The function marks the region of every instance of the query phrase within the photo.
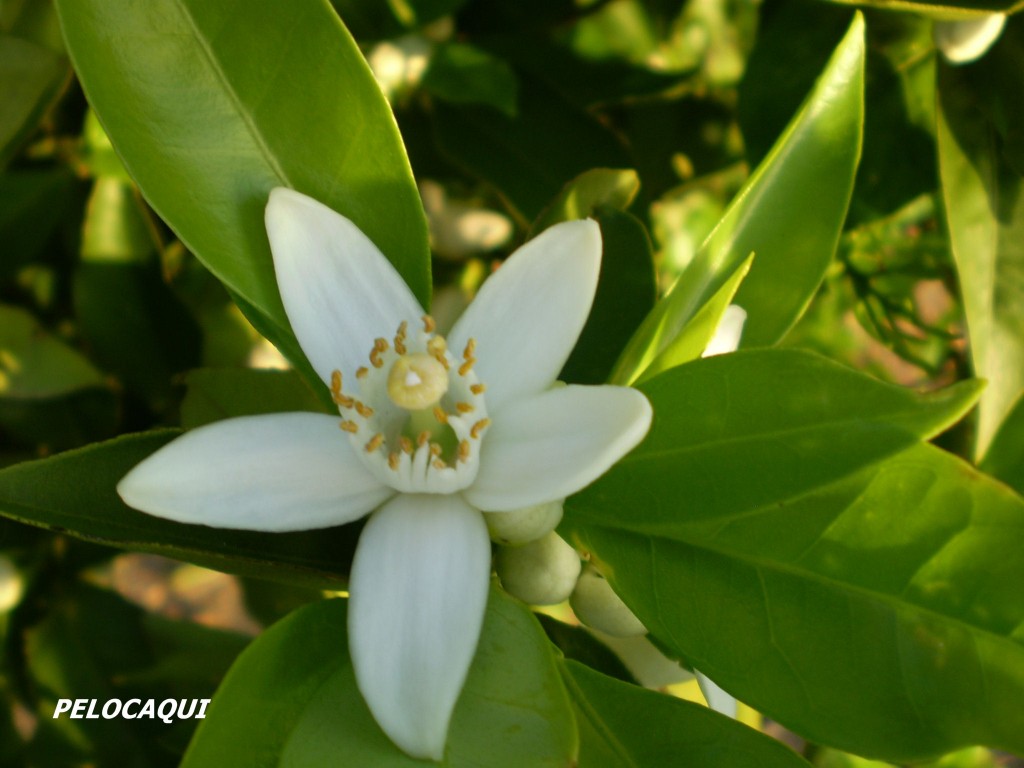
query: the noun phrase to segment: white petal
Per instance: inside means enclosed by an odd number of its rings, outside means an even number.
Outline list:
[[[992,14],[984,17],[947,21],[935,21],[933,35],[937,46],[946,60],[953,64],[964,64],[977,60],[993,45],[1000,35],[1006,22],[1006,14]]]
[[[728,305],[712,337],[701,356],[706,357],[734,352],[738,348],[747,314],[739,305]]]
[[[482,287],[477,296],[456,324],[449,337],[449,347],[459,353],[470,337],[476,340],[476,373],[487,386],[487,404],[492,412],[504,402],[544,391],[555,380],[573,348],[585,323],[592,304],[600,268],[601,236],[597,223],[591,220],[561,223],[550,228],[518,249]]]
[[[463,493],[471,504],[488,511],[507,511],[568,496],[594,481],[640,441],[650,426],[652,411],[647,399],[636,390],[613,386],[568,386],[550,390],[535,397],[510,403],[494,416],[480,453],[480,468],[475,483]]]
[[[371,241],[348,219],[309,197],[288,188],[276,188],[271,192],[266,211],[266,223],[279,288],[287,315],[298,340],[317,373],[329,384],[332,371],[336,369],[350,375],[367,360],[375,338],[393,336],[401,321],[419,319],[423,310],[399,274]]]
[[[412,756],[441,760],[451,715],[474,654],[485,611],[490,575],[490,543],[481,514],[455,495],[399,495],[371,517],[361,536],[351,571],[349,622],[350,648],[359,687],[378,724],[399,747]]]
[[[360,462],[335,417],[310,413],[286,413],[236,418],[204,426],[182,435],[132,469],[116,487],[123,501],[134,508],[178,522],[202,524],[216,527],[268,531],[290,531],[328,527],[358,520],[394,493],[376,481]]]
[[[709,678],[699,671],[695,670],[699,686],[709,706],[719,713],[735,719],[738,711],[737,699],[722,689]]]

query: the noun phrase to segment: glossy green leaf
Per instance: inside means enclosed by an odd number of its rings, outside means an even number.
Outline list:
[[[701,488],[674,497],[675,520],[659,514],[655,538],[634,531],[647,527],[648,507],[637,503],[617,521],[578,527],[578,540],[594,554],[612,583],[654,635],[731,693],[814,742],[893,761],[911,761],[978,743],[1021,753],[1024,749],[1024,593],[1019,589],[1024,580],[1024,501],[1010,490],[933,446],[920,445],[842,480],[801,495],[727,511]],[[732,473],[751,483],[758,469],[741,457],[731,457]],[[591,507],[580,505],[572,519],[590,518]]]
[[[975,17],[986,13],[999,12],[1009,13],[1018,11],[1024,8],[1024,3],[1019,0],[830,0],[834,2],[850,5],[866,6],[893,11],[911,11],[939,19],[951,19]]]
[[[286,4],[265,0],[240,5],[186,0],[153,0],[143,3],[120,0],[56,0],[67,45],[86,94],[123,161],[151,205],[196,255],[262,319],[269,338],[296,352],[278,294],[262,217],[270,188],[283,184],[305,192],[351,218],[389,257],[424,304],[429,298],[428,246],[425,219],[392,114],[357,47],[325,1],[297,0]]]
[[[941,67],[938,137],[942,186],[952,249],[957,265],[967,324],[971,359],[976,375],[988,379],[989,386],[980,403],[976,454],[983,455],[1000,425],[1024,389],[1024,285],[1019,278],[1024,266],[1024,178],[1004,153],[1005,140],[999,132],[1008,115],[1003,105],[1019,102],[1024,74],[1004,78],[1001,69],[1014,61],[987,57],[975,66],[965,68]],[[1004,41],[1024,58],[1024,35]],[[1024,131],[1024,114],[1011,127]]]
[[[346,604],[342,600],[322,601],[297,611],[262,635],[241,656],[218,691],[182,765],[186,768],[268,766],[307,768],[354,766],[421,766],[425,763],[409,758],[394,746],[377,726],[358,691],[346,643]],[[476,657],[455,710],[443,765],[483,768],[571,765],[576,753],[576,735],[572,712],[549,642],[528,609],[495,589],[491,594]]]
[[[1004,420],[979,465],[981,469],[1008,484],[1019,492],[1024,495],[1024,395],[1022,395]]]
[[[580,765],[604,768],[660,768],[671,765],[699,766],[703,768],[737,768],[741,766],[756,766],[760,768],[807,768],[808,764],[782,743],[700,705],[617,681],[574,661],[562,662],[563,674],[575,707],[580,730]]]
[[[616,380],[631,380],[670,343],[677,333],[723,285],[752,252],[758,255],[735,300],[749,313],[741,344],[746,348],[777,343],[807,307],[832,260],[845,218],[861,148],[865,52],[863,18],[858,15],[801,109],[730,206],[725,215],[665,299],[661,301],[634,336],[618,364]]]
[[[598,384],[607,381],[615,361],[634,329],[653,307],[656,295],[656,281],[650,239],[642,223],[629,213],[608,208],[599,210],[595,217],[601,229],[603,250],[600,275],[592,309],[575,347],[560,376],[562,380],[573,383]]]
[[[68,70],[66,62],[59,56],[39,45],[8,35],[0,35],[0,168],[4,167],[22,143],[36,127],[38,120],[57,94],[67,78]]]
[[[671,368],[701,357],[717,330],[725,313],[753,263],[754,255],[750,255],[723,284],[674,336],[671,340],[643,371],[638,380],[643,381]]]
[[[430,57],[430,63],[422,81],[422,87],[435,96],[449,102],[459,104],[481,104],[490,106],[511,117],[516,116],[518,83],[510,66],[500,59],[476,47],[461,43],[447,43],[438,47]]]
[[[202,369],[190,371],[185,378],[187,389],[181,408],[181,423],[184,428],[189,429],[227,418],[268,413],[304,411],[323,412],[318,400],[302,378],[294,371],[262,370],[240,368]]]
[[[581,520],[654,533],[677,526],[682,515],[691,522],[746,512],[762,505],[776,503],[839,478],[934,435],[956,422],[976,401],[982,385],[968,381],[927,395],[881,382],[812,353],[793,350],[752,350],[702,359],[672,369],[638,386],[654,407],[654,422],[646,439],[598,481],[572,498],[571,509],[586,510]]]
[[[358,536],[358,524],[324,530],[274,534],[216,529],[197,525],[183,525],[139,512],[124,505],[116,495],[115,484],[133,467],[179,433],[173,429],[129,435],[45,459],[22,463],[0,470],[0,514],[15,520],[114,547],[157,553],[223,571],[324,588],[337,588],[344,583]]]

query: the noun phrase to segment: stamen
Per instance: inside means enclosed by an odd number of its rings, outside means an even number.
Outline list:
[[[354,401],[354,405],[355,409],[362,417],[366,418],[370,418],[374,413],[374,409],[370,407],[359,401]]]
[[[332,392],[332,399],[335,404],[345,408],[352,408],[355,402],[353,398],[342,394],[340,392],[336,394]]]
[[[407,331],[407,321],[402,321],[394,339],[394,347],[397,353],[401,355],[405,355],[407,350],[404,343]]]
[[[405,436],[401,436],[399,439],[400,449],[404,452],[411,455],[413,452],[413,445],[411,439]]]
[[[467,414],[472,412],[475,410],[474,406],[468,403],[458,402],[455,406],[457,411],[462,414]]]
[[[371,364],[376,368],[381,368],[383,365],[383,360],[380,359],[380,355],[388,351],[389,347],[388,342],[383,338],[377,338],[375,341],[374,346],[369,355]]]
[[[336,369],[337,370],[332,371],[331,378],[331,393],[336,397],[341,396],[342,390],[342,376],[341,371]]]
[[[400,462],[400,458],[398,453],[393,452],[389,454],[388,463],[389,467],[393,470],[397,470]]]
[[[448,465],[443,461],[439,459],[435,459],[432,464],[434,468],[439,470],[446,469]]]
[[[433,414],[435,418],[439,423],[443,424],[447,424],[447,416],[443,410],[440,406],[435,406],[433,409]]]
[[[339,425],[342,430],[346,432],[354,434],[358,433],[359,426],[356,422],[352,421],[342,420]]]
[[[432,317],[428,314],[422,316],[422,320],[425,333],[433,333],[436,328],[436,323]]]
[[[380,433],[376,433],[365,446],[366,453],[372,453],[378,449],[384,442],[384,435]]]
[[[464,376],[468,374],[472,369],[473,364],[477,361],[475,358],[469,357],[458,369],[459,375]]]
[[[466,440],[462,440],[459,444],[457,454],[458,460],[465,462],[470,458],[470,443]]]
[[[425,430],[420,433],[419,434],[416,442],[418,447],[421,447],[426,444],[429,440],[431,433]]]
[[[356,372],[356,376],[358,379],[362,379],[366,377],[370,371],[365,367],[359,367]]]
[[[433,456],[438,457],[442,454],[442,448],[439,443],[434,442],[430,444],[430,452]]]
[[[479,439],[481,432],[490,425],[491,421],[488,417],[477,422],[471,427],[470,436],[475,439]]]
[[[483,394],[486,390],[486,385],[483,383],[477,383],[470,386],[470,391],[474,394],[478,395]]]
[[[469,360],[472,358],[475,351],[476,342],[474,338],[470,338],[467,342],[462,355],[465,360]]]

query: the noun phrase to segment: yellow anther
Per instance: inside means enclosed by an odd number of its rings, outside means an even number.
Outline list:
[[[474,338],[470,338],[467,342],[462,355],[465,360],[469,360],[473,357],[475,350],[476,342]]]
[[[375,451],[383,444],[384,440],[383,434],[377,433],[369,440],[365,446],[366,453],[371,453]]]
[[[340,370],[333,370],[331,376],[331,391],[333,395],[340,396],[342,391],[342,375]]]
[[[468,403],[458,402],[455,407],[458,412],[462,414],[467,414],[472,412],[475,410],[474,406]]]
[[[447,359],[443,353],[438,353],[433,355],[434,359],[441,364],[446,371],[449,371],[450,367]]]
[[[335,404],[345,408],[352,408],[355,402],[353,398],[344,395],[340,393],[332,393],[332,399]]]
[[[369,371],[366,367],[359,367],[356,372],[356,377],[359,379],[363,379],[368,375]]]
[[[447,415],[440,406],[435,406],[433,409],[433,414],[435,418],[439,423],[443,424],[447,424]]]
[[[388,461],[389,467],[393,470],[397,470],[400,462],[400,458],[398,453],[393,452],[389,454]]]
[[[411,455],[413,452],[413,444],[410,438],[402,435],[399,439],[400,448],[404,452]]]
[[[449,382],[447,371],[435,358],[423,353],[416,353],[400,357],[393,363],[388,375],[387,390],[390,399],[398,406],[409,411],[418,411],[436,405],[447,391]]]
[[[431,433],[425,430],[419,433],[416,443],[419,448],[426,444],[429,440]]]
[[[442,454],[442,447],[437,443],[435,442],[430,444],[430,452],[433,456],[437,457]]]
[[[474,394],[478,395],[483,394],[486,390],[486,385],[483,383],[477,383],[470,386],[470,391]]]
[[[359,428],[357,423],[353,421],[343,420],[340,423],[340,427],[343,431],[354,434],[358,433]]]
[[[458,460],[465,462],[470,458],[470,443],[466,440],[462,440],[459,444],[457,454]]]
[[[491,421],[489,418],[485,418],[476,422],[471,428],[470,433],[471,437],[475,439],[479,438],[482,431],[490,425]]]
[[[394,347],[397,353],[401,355],[406,354],[407,350],[404,342],[405,342],[407,330],[407,322],[402,320],[394,339]]]
[[[442,469],[446,469],[448,465],[443,461],[439,459],[435,459],[432,463],[433,467],[440,470]]]
[[[477,360],[474,358],[470,357],[459,367],[458,371],[459,375],[464,376],[472,370],[473,365]]]
[[[359,401],[354,401],[354,405],[355,409],[362,417],[366,418],[370,418],[374,414],[374,410],[370,407]]]
[[[422,320],[425,333],[433,333],[436,327],[436,323],[433,318],[429,315],[423,315]]]

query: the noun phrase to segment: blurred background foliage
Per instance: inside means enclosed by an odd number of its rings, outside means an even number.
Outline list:
[[[692,0],[334,0],[333,6],[358,41],[395,112],[428,215],[434,256],[435,316],[450,323],[494,264],[535,229],[566,184],[594,168],[619,169],[619,183],[592,207],[629,244],[653,251],[661,291],[674,282],[799,105],[851,19],[851,8],[812,0]],[[274,403],[245,402],[247,374],[227,393],[197,369],[269,369],[258,375],[286,402],[316,410],[316,398],[244,318],[223,288],[146,205],[87,105],[67,58],[50,0],[0,1],[0,468],[153,426],[197,425],[231,412],[273,410]],[[58,697],[207,696],[251,635],[320,592],[217,574],[148,555],[133,555],[0,519],[0,766],[176,765],[195,725],[50,719]],[[893,382],[933,389],[969,375],[962,312],[939,178],[936,140],[937,58],[927,17],[867,8],[868,51],[865,142],[851,209],[836,261],[811,307],[784,344],[809,348]],[[619,348],[653,302],[653,284],[635,284],[620,321],[600,330]],[[817,765],[830,768],[883,765],[801,743],[775,729]],[[1022,127],[1019,106],[997,116],[1019,174]],[[975,748],[935,763],[945,768],[1008,765],[1006,759]],[[614,360],[592,355],[569,362],[576,380],[603,381]],[[1023,59],[1021,23],[1011,17],[1002,55]],[[970,423],[944,440],[952,451],[967,453]]]

